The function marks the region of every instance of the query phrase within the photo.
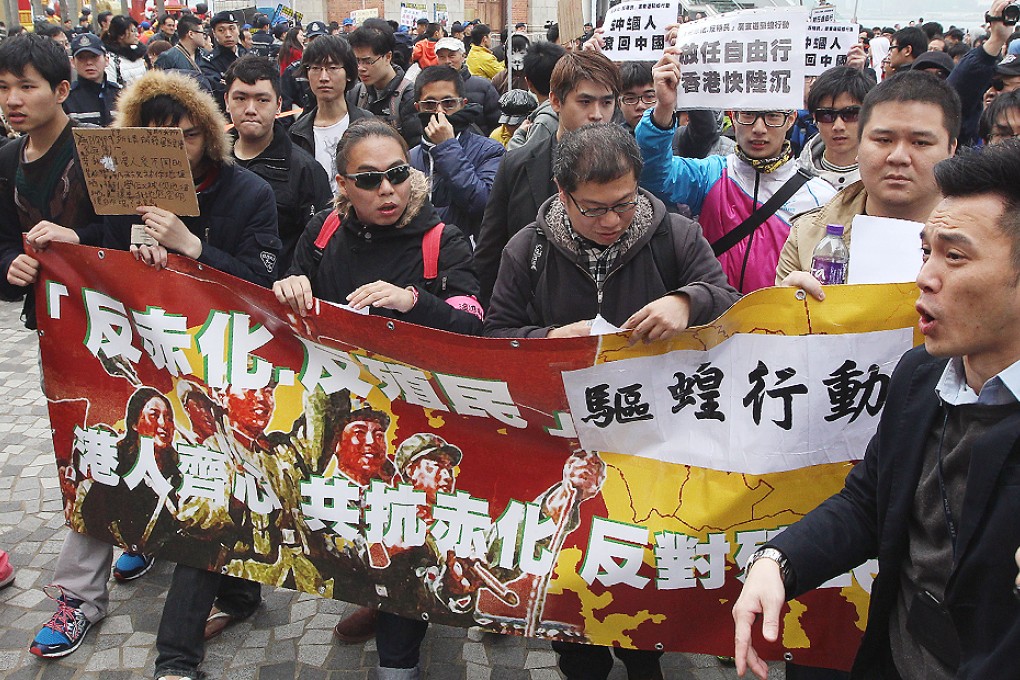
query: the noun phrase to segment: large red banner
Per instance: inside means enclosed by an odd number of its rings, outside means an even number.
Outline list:
[[[121,252],[57,244],[44,252],[37,298],[44,381],[68,522],[77,531],[170,560],[453,625],[479,625],[496,632],[641,648],[723,654],[732,653],[731,605],[739,592],[742,564],[756,547],[838,489],[851,463],[842,462],[758,475],[673,464],[642,456],[582,450],[570,414],[562,374],[621,359],[708,347],[743,332],[780,328],[789,335],[854,331],[861,305],[850,305],[849,318],[824,318],[786,291],[767,291],[742,301],[717,323],[661,346],[629,347],[624,337],[518,341],[466,337],[352,312],[318,301],[308,317],[296,317],[268,291],[179,257],[158,273]],[[802,663],[847,668],[863,629],[871,574],[864,568],[791,604],[780,644],[761,646],[772,659],[787,653]],[[884,313],[872,330],[901,328],[912,323],[908,289],[893,288],[894,314]],[[642,404],[618,404],[617,416]]]

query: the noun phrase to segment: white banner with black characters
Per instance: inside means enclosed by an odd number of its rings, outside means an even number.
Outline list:
[[[677,464],[750,474],[786,471],[818,464],[860,460],[875,429],[887,395],[891,373],[902,354],[912,346],[912,328],[851,334],[792,337],[740,333],[708,351],[677,351],[657,356],[618,360],[562,374],[576,433],[584,450],[626,453]]]
[[[414,28],[418,19],[423,17],[429,19],[430,12],[427,3],[406,3],[401,3],[400,21],[400,25],[406,26]]]
[[[842,66],[846,64],[849,49],[857,43],[860,31],[857,23],[839,23],[828,21],[823,23],[808,23],[807,28],[807,36],[805,42],[805,76],[817,76],[833,66]]]
[[[650,0],[628,0],[612,7],[607,11],[604,22],[603,51],[612,61],[656,61],[662,56],[665,45],[666,26],[675,23],[679,9],[679,0],[658,1]]]
[[[802,108],[804,91],[804,38],[808,21],[808,8],[795,8],[742,10],[683,24],[679,28],[677,43],[681,68],[677,107],[682,109],[791,110]]]

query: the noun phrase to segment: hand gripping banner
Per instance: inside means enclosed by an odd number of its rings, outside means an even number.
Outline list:
[[[554,341],[469,338],[318,303],[307,317],[297,318],[268,291],[173,255],[168,269],[156,272],[125,253],[56,243],[44,253],[37,291],[42,366],[67,521],[76,531],[169,560],[452,625],[477,625],[498,633],[629,647],[721,654],[732,653],[731,607],[741,587],[742,567],[754,549],[836,491],[875,428],[895,361],[915,342],[914,286],[834,286],[823,303],[801,299],[794,289],[770,289],[747,296],[716,322],[664,343],[629,346],[625,334]],[[789,604],[779,644],[762,647],[772,659],[785,654],[802,663],[848,668],[864,626],[874,564],[866,564]]]

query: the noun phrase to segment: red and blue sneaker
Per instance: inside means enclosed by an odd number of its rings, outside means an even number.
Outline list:
[[[82,601],[65,596],[61,587],[51,585],[44,588],[45,594],[57,603],[57,610],[35,637],[30,648],[30,653],[43,658],[57,658],[69,655],[81,645],[91,624],[80,608]],[[54,588],[59,594],[56,598],[51,592]]]

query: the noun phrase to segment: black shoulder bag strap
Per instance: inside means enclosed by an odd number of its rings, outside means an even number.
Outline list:
[[[720,256],[752,233],[771,216],[805,184],[811,178],[799,168],[796,173],[779,188],[768,201],[763,204],[737,226],[712,244],[712,248],[716,257]]]

